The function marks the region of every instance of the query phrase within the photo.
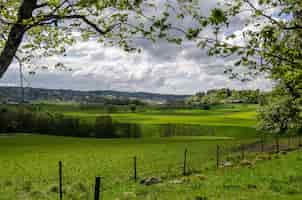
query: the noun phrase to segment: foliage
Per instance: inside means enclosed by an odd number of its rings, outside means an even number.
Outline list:
[[[225,103],[252,103],[257,104],[259,103],[261,98],[265,93],[258,90],[234,90],[223,88],[222,89],[218,89],[210,90],[206,92],[200,92],[193,96],[187,99],[186,103],[190,105],[196,106],[200,106],[204,108],[207,108],[206,106]]]
[[[131,112],[135,112],[136,110],[136,105],[132,104],[131,103],[130,108]]]
[[[172,43],[181,44],[183,40],[173,33],[179,29],[173,26],[172,22],[176,20],[175,11],[178,20],[184,21],[185,15],[190,15],[183,9],[192,6],[194,2],[183,1],[182,0],[171,2],[167,0],[161,1],[123,0],[91,0],[87,1],[81,0],[57,0],[53,1],[39,0],[26,0],[22,1],[12,0],[0,0],[0,34],[1,38],[0,47],[1,52],[0,57],[0,76],[3,75],[11,63],[14,57],[18,57],[18,60],[32,68],[32,73],[35,74],[35,68],[31,66],[39,59],[56,54],[61,54],[66,55],[66,47],[73,44],[80,39],[79,34],[84,41],[93,38],[106,45],[113,46],[118,46],[129,52],[139,50],[133,41],[137,38],[146,39],[154,42],[159,39],[164,39]],[[180,31],[185,33],[185,37],[191,39],[195,38],[199,34],[200,29],[187,28]],[[66,69],[63,63],[57,63],[53,68]],[[46,69],[50,66],[43,66],[41,67]],[[219,11],[216,15],[219,17]]]
[[[60,113],[51,112],[45,111],[36,111],[26,107],[8,108],[1,108],[0,117],[0,133],[17,133],[15,132],[32,133],[67,136],[82,137],[112,138],[123,137],[138,137],[141,135],[139,129],[130,129],[136,126],[129,123],[125,123],[123,125],[118,123],[114,123],[111,116],[99,116],[95,118],[95,123],[85,122],[81,121],[79,117],[67,116]],[[127,125],[128,129],[124,129],[124,125],[126,125]]]
[[[293,98],[287,96],[279,97],[281,96],[277,97],[268,101],[271,102],[264,106],[260,107],[259,112],[259,123],[258,125],[259,129],[264,130],[264,131],[276,134],[285,134],[289,131],[292,130],[296,130],[300,128],[301,126],[301,121],[299,105],[295,104]]]
[[[269,103],[263,110],[269,112],[266,116],[262,111],[258,119],[263,121],[261,127],[265,129],[272,128],[272,132],[287,131],[292,126],[284,125],[285,122],[279,121],[271,118],[271,114],[281,120],[283,114],[284,118],[289,117],[288,121],[294,120],[301,107],[302,69],[302,42],[301,38],[302,34],[302,5],[300,0],[282,0],[278,1],[272,0],[231,0],[229,1],[223,1],[219,8],[215,8],[208,19],[210,23],[206,24],[211,26],[213,31],[213,37],[196,37],[197,42],[201,48],[207,48],[210,56],[216,55],[235,60],[229,68],[225,69],[225,73],[230,74],[230,78],[238,78],[244,81],[250,80],[260,75],[272,79],[279,93],[279,97],[285,94],[289,99],[272,98]],[[234,31],[232,28],[239,24],[243,26],[242,30]],[[278,113],[274,113],[274,108],[279,108]],[[223,35],[226,33],[231,33],[228,35]],[[271,125],[267,124],[270,120]],[[292,116],[291,112],[296,116]]]

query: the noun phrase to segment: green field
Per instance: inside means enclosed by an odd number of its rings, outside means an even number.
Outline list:
[[[266,198],[277,199],[299,199],[301,194],[302,176],[302,158],[299,152],[295,152],[277,157],[273,155],[272,160],[259,161],[251,168],[241,166],[237,164],[234,168],[226,169],[216,169],[216,148],[217,144],[221,145],[221,162],[232,157],[237,162],[240,152],[236,152],[235,147],[240,144],[252,142],[257,139],[257,132],[254,127],[256,123],[256,105],[227,105],[214,107],[210,110],[165,110],[151,109],[134,113],[126,112],[111,113],[115,121],[138,123],[143,127],[143,137],[135,139],[110,139],[76,138],[39,135],[31,135],[21,134],[0,136],[0,200],[23,199],[58,199],[58,161],[63,161],[63,173],[64,199],[93,199],[94,180],[95,176],[101,176],[103,185],[103,199],[196,199],[203,197],[210,199],[262,199]],[[93,122],[96,116],[107,114],[100,109],[86,110],[71,106],[48,106],[43,106],[43,110],[62,112],[67,115],[77,116],[84,120]],[[158,126],[164,124],[185,124],[195,134],[188,136],[158,137]],[[133,179],[133,156],[137,156],[137,170],[139,180],[153,176],[162,178],[162,183],[150,186],[141,185],[138,180],[136,184]],[[184,151],[187,147],[188,151],[187,170],[193,174],[186,177],[182,176],[183,169]],[[255,153],[249,153],[247,158],[255,162]]]
[[[159,136],[161,131],[162,125],[184,125],[184,132],[188,133],[183,133],[179,129],[177,135],[211,136],[226,136],[240,138],[254,138],[258,133],[255,128],[256,124],[256,113],[257,105],[249,104],[238,104],[231,105],[225,104],[227,105],[221,105],[213,106],[210,110],[194,109],[153,109],[155,108],[139,109],[134,113],[127,111],[112,113],[106,113],[103,108],[83,109],[76,105],[46,105],[41,109],[54,112],[60,112],[68,116],[73,116],[81,118],[84,121],[93,123],[96,117],[102,115],[111,115],[114,121],[128,123],[136,123],[141,125],[142,135],[150,137],[155,136]]]

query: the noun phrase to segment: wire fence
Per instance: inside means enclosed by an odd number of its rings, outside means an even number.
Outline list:
[[[57,173],[49,172],[47,175],[47,170],[37,169],[34,178],[28,170],[21,165],[14,167],[23,169],[23,176],[16,176],[12,179],[4,178],[0,179],[0,195],[5,194],[13,195],[12,199],[26,199],[26,197],[31,197],[28,199],[43,199],[47,196],[51,199],[93,199],[97,200],[104,199],[105,192],[112,192],[121,193],[127,191],[131,186],[135,187],[138,183],[146,185],[173,179],[184,176],[201,173],[207,170],[213,170],[227,167],[231,167],[235,164],[249,159],[250,156],[261,153],[273,153],[283,151],[290,151],[301,147],[301,137],[289,137],[287,138],[261,138],[255,141],[246,143],[218,144],[210,147],[203,153],[208,155],[207,158],[203,157],[198,150],[187,147],[183,149],[180,156],[166,160],[163,158],[146,159],[141,155],[126,156],[127,164],[127,168],[114,169],[114,172],[109,168],[103,170],[87,164],[86,171],[79,166],[70,166],[68,162],[60,161],[55,165],[49,167],[57,167]]]

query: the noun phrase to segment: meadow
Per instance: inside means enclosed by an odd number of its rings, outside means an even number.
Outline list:
[[[149,137],[158,137],[162,131],[162,125],[184,125],[182,131],[180,126],[175,128],[179,130],[177,135],[211,136],[224,136],[240,138],[255,138],[259,133],[256,129],[256,110],[258,105],[252,104],[227,104],[214,106],[210,110],[196,109],[165,109],[144,107],[138,108],[136,112],[132,112],[124,108],[119,112],[108,113],[104,109],[92,107],[92,109],[88,107],[84,109],[77,105],[45,105],[40,108],[43,110],[54,112],[62,112],[64,115],[77,117],[86,122],[94,123],[96,117],[103,115],[110,115],[114,121],[125,123],[135,123],[141,125],[142,136]]]
[[[236,158],[241,154],[234,149],[238,145],[258,140],[258,133],[255,128],[256,120],[256,105],[227,105],[214,107],[210,110],[160,110],[156,109],[134,112],[123,112],[109,113],[114,120],[139,123],[145,129],[141,138],[112,139],[77,138],[54,136],[20,134],[0,136],[0,199],[6,200],[17,199],[31,199],[35,200],[52,199],[58,199],[58,162],[63,161],[63,179],[64,199],[93,199],[94,179],[97,175],[102,177],[102,199],[245,199],[262,199],[266,198],[293,199],[298,199],[301,192],[302,174],[301,170],[302,160],[299,152],[293,152],[288,155],[272,156],[271,160],[257,161],[256,154],[251,153],[249,160],[255,160],[256,165],[245,167],[238,165],[229,169],[216,169],[216,148],[218,143],[222,148],[221,161],[226,160],[230,157]],[[103,111],[95,109],[86,111],[78,107],[68,106],[63,107],[46,105],[43,109],[50,111],[62,112],[67,115],[77,116],[84,120],[92,121],[96,116],[109,114]],[[180,123],[193,126],[197,134],[184,136],[160,137],[156,131],[158,125]],[[147,186],[133,180],[133,161],[135,155],[137,159],[137,170],[138,180],[148,177],[161,177],[163,183]],[[189,175],[183,178],[184,149],[188,149],[187,168]]]

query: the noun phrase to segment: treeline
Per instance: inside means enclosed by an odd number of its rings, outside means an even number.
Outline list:
[[[223,89],[218,89],[210,90],[206,92],[199,92],[187,99],[186,104],[194,106],[199,106],[212,105],[226,103],[249,103],[258,104],[262,102],[266,94],[262,92],[259,90],[233,90],[226,88],[221,88]]]
[[[141,127],[137,124],[131,123],[122,123],[114,122],[110,115],[96,117],[95,123],[91,123],[82,121],[78,118],[75,117],[65,116],[63,114],[47,112],[42,112],[20,106],[16,108],[10,108],[6,107],[0,108],[0,134],[3,133],[7,134],[12,133],[24,133],[43,134],[63,136],[84,137],[109,138],[134,137],[141,137]]]

